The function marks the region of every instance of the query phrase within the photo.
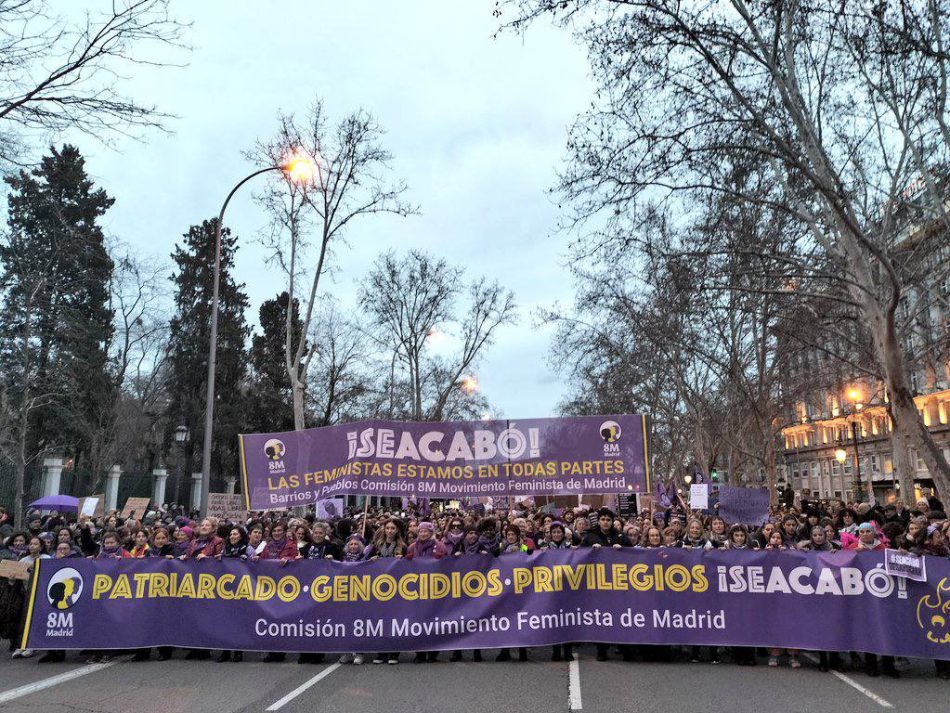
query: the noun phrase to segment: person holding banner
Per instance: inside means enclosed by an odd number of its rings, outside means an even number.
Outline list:
[[[327,523],[318,521],[312,526],[311,533],[310,545],[306,552],[304,558],[309,559],[332,559],[338,561],[342,559],[342,550],[336,543],[329,539],[330,526]]]
[[[189,543],[186,553],[180,559],[189,559],[193,558],[199,560],[207,558],[219,558],[224,551],[224,540],[216,535],[216,524],[209,518],[205,518],[200,523],[197,536]]]
[[[133,548],[129,551],[131,558],[144,558],[150,556],[150,549],[148,539],[148,533],[144,530],[139,530],[135,532]]]
[[[418,530],[417,539],[408,546],[406,556],[407,560],[420,559],[440,559],[448,553],[443,544],[435,538],[433,522],[423,521],[418,523]],[[417,652],[414,663],[435,662],[438,658],[439,651],[424,651]]]
[[[399,525],[395,518],[390,517],[375,533],[372,544],[368,548],[367,555],[370,560],[391,558],[395,559],[402,558],[405,554],[407,547],[402,537]],[[380,664],[397,665],[399,661],[399,652],[380,652],[373,658],[373,664]],[[476,651],[477,657],[480,661],[480,652]]]
[[[285,521],[281,520],[273,524],[271,529],[270,538],[264,546],[257,558],[266,560],[270,559],[279,560],[283,564],[297,558],[297,546],[295,541],[287,537],[287,525]]]
[[[118,533],[114,530],[107,530],[102,533],[101,542],[98,553],[95,558],[98,559],[125,559],[131,556],[128,551],[121,547]]]
[[[705,537],[702,521],[697,518],[692,518],[687,525],[687,531],[680,540],[681,546],[686,549],[697,549],[708,550],[713,549],[713,545],[711,541]]]
[[[248,544],[247,536],[243,528],[239,526],[232,526],[229,531],[220,559],[237,559],[242,561],[246,561],[248,556],[247,550]],[[231,661],[236,662],[243,662],[243,652],[239,650],[222,650],[216,661],[222,663]]]

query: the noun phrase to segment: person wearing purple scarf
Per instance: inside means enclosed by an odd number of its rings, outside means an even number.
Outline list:
[[[200,560],[208,557],[215,558],[220,556],[223,552],[225,543],[222,538],[217,536],[215,524],[210,519],[206,518],[200,522],[197,536],[189,544],[184,555],[180,559],[185,559],[192,558]]]
[[[433,522],[423,521],[418,524],[417,538],[407,549],[406,558],[410,560],[415,559],[440,559],[448,553],[445,546],[435,538]],[[439,656],[437,650],[427,652],[418,652],[414,660],[415,663],[435,662]]]
[[[455,556],[470,555],[480,555],[491,554],[491,551],[485,545],[479,534],[478,530],[473,526],[469,526],[464,529],[464,533],[455,546],[453,552]],[[462,650],[454,650],[450,658],[450,662],[455,662],[462,661]],[[481,649],[473,649],[473,662],[482,662]]]
[[[175,537],[176,541],[173,550],[174,557],[179,558],[187,554],[193,535],[193,531],[190,526],[186,525],[178,528],[175,532]]]
[[[450,519],[442,540],[446,548],[450,552],[454,552],[461,542],[464,535],[464,524],[461,518],[455,517],[450,518]]]
[[[434,535],[434,527],[433,523],[427,521],[419,522],[417,538],[407,549],[406,558],[411,560],[416,558],[425,559],[429,558],[436,559],[440,559],[448,553],[448,551],[442,542],[438,541]]]

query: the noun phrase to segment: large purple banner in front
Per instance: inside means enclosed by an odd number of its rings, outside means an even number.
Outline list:
[[[650,492],[645,417],[636,414],[560,418],[426,423],[377,420],[291,432],[242,435],[240,439],[242,472],[248,509],[272,509],[311,504],[323,499],[348,494],[451,499],[485,496],[503,497],[565,494]]]
[[[892,577],[883,572],[883,553],[833,553],[584,549],[506,555],[498,558],[476,555],[421,561],[391,559],[349,564],[326,561],[273,562],[145,560],[43,560],[36,563],[23,648],[112,649],[163,645],[238,650],[320,652],[406,651],[529,646],[569,642],[767,646],[839,651],[853,650],[950,660],[950,560],[928,558],[925,583]]]

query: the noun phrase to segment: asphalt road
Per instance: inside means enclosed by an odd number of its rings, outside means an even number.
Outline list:
[[[462,663],[449,663],[445,652],[435,664],[413,665],[411,654],[403,654],[400,665],[339,665],[332,663],[299,666],[292,655],[287,663],[263,664],[259,654],[248,654],[243,664],[184,660],[180,650],[167,662],[132,663],[125,654],[107,665],[89,665],[74,651],[63,664],[38,664],[36,660],[0,660],[0,710],[4,713],[177,713],[181,711],[228,713],[258,713],[275,709],[287,713],[337,712],[386,713],[551,711],[630,712],[700,711],[704,713],[775,710],[783,713],[833,711],[913,711],[917,713],[950,711],[950,682],[935,678],[932,662],[912,659],[900,679],[870,678],[862,672],[822,673],[806,658],[802,669],[768,668],[763,658],[755,668],[735,666],[726,659],[719,665],[682,660],[673,663],[595,662],[593,648],[584,646],[576,663],[551,662],[547,648],[530,650],[530,662],[494,662],[495,651],[486,651],[484,663],[472,663],[469,651]]]

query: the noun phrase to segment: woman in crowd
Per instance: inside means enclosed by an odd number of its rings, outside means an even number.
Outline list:
[[[300,559],[306,558],[307,553],[312,543],[310,530],[305,522],[294,526],[294,537],[297,548],[297,558]]]
[[[38,559],[49,559],[50,557],[47,551],[47,546],[43,538],[36,536],[31,536],[28,541],[26,554],[20,560],[20,562],[25,562],[31,565]]]
[[[646,528],[643,539],[643,548],[660,548],[664,546],[663,538],[663,534],[659,527],[651,525]]]
[[[692,518],[688,523],[686,532],[680,540],[680,546],[686,549],[693,549],[708,550],[713,548],[713,544],[709,539],[705,537],[702,521],[697,518]]]
[[[518,553],[529,553],[533,551],[533,543],[526,541],[522,535],[521,528],[515,524],[509,524],[503,531],[504,536],[498,550],[499,555]]]
[[[883,540],[878,534],[873,524],[869,522],[864,522],[857,529],[857,537],[854,537],[845,531],[842,536],[842,549],[848,550],[865,551],[869,551],[882,550],[886,548],[888,543]]]
[[[476,527],[470,525],[465,528],[462,538],[453,549],[453,555],[460,556],[466,554],[491,554],[491,552],[484,547]]]
[[[185,525],[177,528],[174,532],[175,545],[174,546],[173,555],[179,558],[187,554],[193,534],[193,529],[189,526]]]
[[[434,524],[428,521],[418,522],[418,531],[416,540],[407,547],[406,558],[410,560],[417,559],[423,560],[430,559],[440,559],[449,554],[442,542],[436,539],[434,532]],[[414,661],[416,663],[435,662],[438,658],[438,651],[421,651],[416,654]]]
[[[287,537],[287,524],[283,521],[278,521],[272,525],[270,538],[261,550],[258,559],[265,560],[279,560],[283,565],[297,557],[297,546],[295,541]]]
[[[786,549],[783,543],[783,535],[781,530],[774,528],[769,536],[764,549],[774,551],[782,550]]]
[[[157,527],[153,529],[149,552],[149,556],[167,558],[174,558],[175,547],[171,542],[168,530],[164,527]]]
[[[810,551],[831,552],[840,549],[832,543],[828,541],[825,529],[819,525],[815,525],[811,530],[809,539],[798,542],[797,549],[804,551]]]
[[[123,559],[130,558],[130,553],[121,546],[119,536],[117,532],[113,530],[107,530],[102,533],[100,549],[95,559]]]
[[[225,541],[224,548],[220,556],[221,560],[235,560],[246,561],[248,557],[247,549],[248,545],[247,536],[243,527],[235,525],[230,527]],[[231,661],[236,662],[243,662],[243,652],[238,650],[222,650],[217,659],[218,664]]]
[[[444,546],[449,552],[453,552],[457,549],[461,542],[464,534],[464,523],[461,517],[451,517],[448,522],[442,540]]]
[[[224,540],[216,534],[217,527],[215,522],[209,518],[205,518],[200,523],[197,534],[190,542],[185,554],[181,559],[192,558],[199,560],[207,558],[219,558],[224,551]]]
[[[545,550],[550,549],[571,549],[576,548],[567,536],[567,532],[563,523],[559,521],[552,521],[549,526],[549,531],[548,538],[542,541],[539,548]]]
[[[235,525],[230,527],[224,544],[224,548],[220,556],[223,559],[235,559],[246,560],[248,557],[248,540],[247,535],[243,527]]]
[[[402,536],[398,521],[390,516],[377,531],[369,548],[368,552],[370,560],[383,559],[396,559],[401,558],[405,555],[407,546]],[[399,661],[399,652],[379,652],[373,659],[373,664],[382,664],[397,665]],[[480,660],[480,651],[476,651],[477,660]]]
[[[148,533],[144,530],[141,529],[136,531],[134,538],[134,543],[132,547],[129,551],[131,558],[144,558],[150,556],[150,547],[148,541]]]
[[[271,528],[271,539],[267,541],[255,559],[260,560],[277,560],[282,566],[297,558],[297,547],[295,541],[287,537],[287,525],[285,521],[281,520],[273,524]],[[262,660],[266,663],[274,663],[286,661],[286,652],[268,652]]]
[[[310,545],[304,556],[307,559],[322,559],[341,560],[343,555],[341,548],[329,538],[330,529],[328,524],[323,522],[316,522],[312,527],[311,532]]]
[[[744,526],[739,524],[735,524],[730,528],[725,548],[729,549],[744,550],[752,549],[748,536],[748,532]]]
[[[713,548],[720,548],[725,546],[729,539],[728,529],[725,520],[717,515],[711,518],[709,522],[709,530],[707,536]]]
[[[835,524],[839,536],[845,533],[853,536],[857,536],[858,523],[858,516],[855,510],[851,508],[845,508],[839,512]]]

